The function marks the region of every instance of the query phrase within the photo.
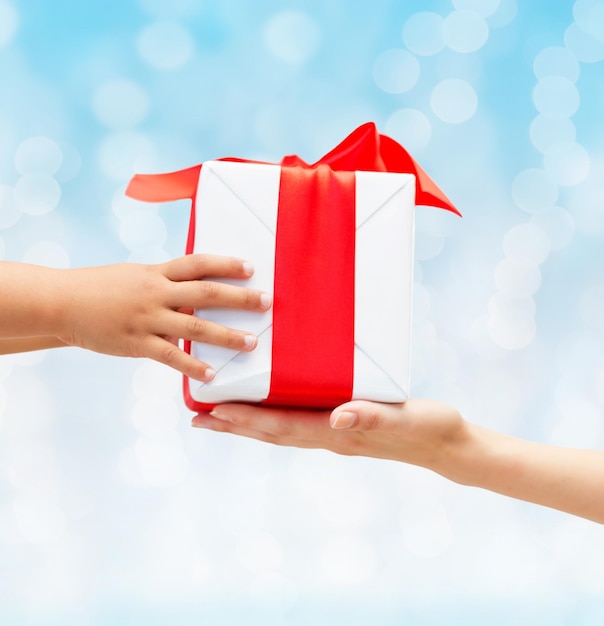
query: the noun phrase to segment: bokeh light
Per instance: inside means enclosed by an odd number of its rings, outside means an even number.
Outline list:
[[[7,185],[0,185],[0,229],[7,229],[17,223],[22,214],[16,201],[14,189]]]
[[[490,27],[495,28],[503,28],[511,24],[517,16],[518,9],[516,0],[500,0],[498,7],[492,15],[488,16],[488,22]]]
[[[99,159],[101,171],[109,178],[119,182],[125,182],[138,171],[149,171],[153,169],[153,164],[156,157],[156,150],[153,141],[146,134],[130,131],[120,131],[106,136],[99,147]]]
[[[431,56],[436,54],[442,50],[445,45],[442,35],[442,31],[443,17],[437,13],[427,12],[419,12],[411,15],[405,23],[402,34],[403,40],[406,46],[412,53],[422,56]]]
[[[582,30],[598,41],[604,43],[604,3],[596,0],[578,0],[573,7],[573,14],[577,23]]]
[[[137,40],[137,49],[142,60],[155,69],[166,71],[178,69],[190,61],[194,53],[194,42],[188,30],[179,23],[167,21],[159,21],[148,25],[139,34]],[[118,108],[117,114],[121,113]]]
[[[19,22],[18,14],[11,2],[10,3],[3,1],[0,4],[0,47],[10,44],[16,34]]]
[[[543,49],[536,55],[533,66],[536,77],[540,80],[552,76],[559,76],[564,77],[573,82],[578,80],[580,73],[580,66],[577,60],[567,48],[560,46],[552,46]]]
[[[553,207],[537,214],[531,217],[531,222],[537,225],[547,235],[549,242],[549,246],[551,250],[561,250],[570,244],[573,238],[575,230],[575,224],[572,215],[565,209],[558,207]]]
[[[537,83],[533,93],[533,100],[536,108],[542,115],[555,118],[562,118],[574,116],[580,104],[580,95],[573,81],[561,76],[546,76]]]
[[[461,53],[470,53],[475,52],[485,45],[489,36],[489,30],[486,21],[477,13],[471,10],[458,10],[450,13],[445,19],[443,23],[443,39],[445,43],[451,50]]]
[[[17,182],[14,189],[14,197],[17,205],[22,212],[31,215],[43,215],[55,209],[60,201],[61,195],[61,187],[53,177],[45,174],[28,174],[21,177]]]
[[[590,286],[582,295],[579,302],[581,317],[586,324],[600,332],[604,332],[604,285],[600,284]]]
[[[165,243],[167,236],[166,224],[160,216],[156,215],[150,215],[143,211],[138,211],[127,216],[121,221],[119,232],[120,239],[127,248],[133,251],[139,248],[151,248],[149,247],[161,248]]]
[[[568,118],[554,118],[538,115],[531,124],[530,129],[530,137],[533,144],[540,152],[545,153],[557,144],[574,142],[576,138],[576,129],[572,121]]]
[[[574,186],[586,180],[590,172],[590,158],[588,153],[584,147],[575,142],[560,142],[550,147],[544,157],[544,169],[557,184],[564,186]]]
[[[596,63],[604,59],[604,41],[601,41],[583,29],[576,23],[572,23],[566,30],[564,34],[564,42],[567,49],[580,61],[584,63]]]
[[[495,283],[498,290],[504,294],[513,298],[520,298],[530,296],[536,292],[540,285],[541,277],[538,265],[535,262],[524,256],[508,256],[498,264],[495,270]]]
[[[198,13],[203,7],[203,0],[136,0],[144,11],[153,16],[160,18],[189,17]]]
[[[28,246],[23,256],[23,262],[63,269],[70,267],[70,262],[69,255],[66,249],[56,241],[39,241]]]
[[[443,121],[449,123],[454,124],[463,123],[472,117],[476,111],[478,103],[476,92],[470,84],[463,80],[459,79],[445,79],[438,84],[433,90],[431,94],[430,104],[435,115]]]
[[[462,10],[472,11],[485,18],[490,16],[498,10],[500,4],[500,0],[453,0],[452,3],[456,10]]]
[[[22,142],[17,149],[15,153],[15,167],[18,172],[23,175],[32,174],[45,174],[50,176],[54,176],[61,166],[63,159],[61,148],[53,141],[46,137],[32,137]]]
[[[303,63],[310,59],[319,46],[321,38],[320,30],[315,22],[306,13],[295,11],[286,11],[275,15],[268,21],[264,28],[264,42],[270,52],[278,59],[294,64]]]
[[[98,119],[106,126],[113,129],[129,129],[141,123],[146,117],[149,107],[148,97],[142,88],[134,82],[121,79],[106,82],[99,87],[94,95],[93,102],[93,109]]]
[[[547,173],[543,170],[532,168],[518,173],[513,182],[512,187],[512,195],[514,200],[519,207],[525,211],[531,213],[536,213],[552,207],[556,202],[558,198],[558,189],[556,184]]]
[[[428,117],[421,110],[404,108],[396,111],[387,119],[385,127],[385,132],[389,135],[402,143],[412,153],[421,151],[428,145],[432,132],[432,126]]]
[[[503,244],[503,249],[506,256],[511,257],[516,257],[528,260],[535,264],[541,264],[546,260],[550,252],[551,243],[545,230],[537,224],[531,223],[522,223],[513,227],[505,234]]]
[[[415,56],[404,50],[398,49],[393,49],[383,52],[376,60],[373,71],[374,79],[379,87],[388,93],[402,93],[408,91],[417,83],[420,73],[420,66]]]

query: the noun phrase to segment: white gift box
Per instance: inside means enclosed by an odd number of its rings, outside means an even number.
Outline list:
[[[206,384],[184,378],[184,395],[188,408],[201,411],[221,402],[237,401],[305,407],[331,407],[353,398],[396,403],[409,397],[414,204],[432,206],[461,214],[405,149],[370,122],[360,126],[312,166],[295,155],[283,157],[280,165],[226,158],[165,174],[136,174],[125,192],[131,197],[151,203],[188,199],[193,202],[186,252],[236,256],[254,263],[256,270],[251,280],[232,283],[274,293],[274,307],[264,314],[222,309],[205,309],[196,315],[223,325],[255,333],[260,341],[252,353],[241,353],[214,346],[185,342],[185,349],[217,370],[215,378]]]
[[[354,283],[354,357],[351,399],[366,399],[387,402],[401,402],[409,396],[409,380],[413,254],[413,233],[416,180],[414,174],[356,171],[355,176],[355,201],[356,221]],[[275,265],[275,237],[279,200],[281,165],[209,160],[201,168],[195,203],[196,210],[193,252],[234,256],[251,261],[255,267],[254,277],[246,281],[223,281],[273,293]],[[187,379],[185,393],[193,402],[211,405],[229,401],[262,402],[269,396],[271,382],[273,310],[261,313],[221,309],[204,309],[199,316],[226,326],[252,332],[259,337],[257,348],[248,354],[206,344],[192,343],[191,354],[212,366],[218,372],[210,383]]]

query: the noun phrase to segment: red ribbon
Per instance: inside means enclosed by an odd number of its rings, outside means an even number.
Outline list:
[[[335,172],[325,164],[314,168],[282,167],[281,173],[276,238],[273,317],[272,362],[270,392],[265,404],[318,407],[332,407],[351,399],[353,385],[355,248],[355,177],[353,172]]]
[[[438,207],[460,214],[450,201],[402,146],[387,136],[379,134],[373,122],[358,128],[340,144],[311,166],[295,155],[283,157],[278,209],[273,316],[273,360],[270,393],[265,403],[317,407],[332,407],[351,398],[353,375],[354,327],[354,279],[355,197],[354,171],[377,171],[415,174],[416,180],[416,204]],[[194,252],[195,200],[201,165],[168,174],[134,175],[126,191],[127,196],[145,201],[156,202],[189,199],[193,201],[186,252]],[[190,409],[199,410],[209,408],[191,398],[185,379],[185,400]],[[249,162],[240,159],[228,158],[223,160]],[[185,341],[185,350],[190,351],[190,343]]]

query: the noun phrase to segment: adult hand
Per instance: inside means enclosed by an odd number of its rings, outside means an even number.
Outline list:
[[[220,405],[209,414],[199,414],[193,420],[193,426],[231,433],[279,445],[307,448],[322,448],[346,455],[357,455],[401,461],[428,468],[460,484],[476,486],[515,498],[557,509],[604,524],[604,500],[601,495],[604,478],[604,451],[557,447],[519,439],[489,430],[465,421],[457,411],[448,405],[429,400],[411,399],[404,403],[393,405],[357,401],[344,404],[332,412],[273,409],[235,404]]]
[[[323,448],[344,455],[354,455],[397,460],[436,469],[444,459],[449,448],[461,442],[466,435],[466,423],[455,409],[441,402],[421,399],[411,399],[401,404],[381,404],[363,401],[348,402],[331,412],[288,409],[272,409],[241,404],[226,404],[218,406],[210,413],[200,414],[193,419],[193,426],[221,432],[227,432],[279,445],[306,448]]]

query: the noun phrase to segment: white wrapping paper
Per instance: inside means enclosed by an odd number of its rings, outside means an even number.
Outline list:
[[[353,398],[389,402],[404,401],[409,395],[409,377],[412,289],[415,176],[410,174],[356,171],[355,333]],[[195,252],[236,256],[254,263],[256,274],[248,281],[225,281],[272,293],[275,257],[275,234],[281,169],[279,165],[210,161],[205,163],[201,171],[196,200]],[[270,386],[273,312],[259,313],[220,309],[204,309],[201,316],[227,326],[251,332],[259,336],[258,346],[252,353],[240,353],[220,347],[193,343],[191,351],[194,356],[210,364],[217,372],[215,379],[208,384],[188,379],[190,394],[195,401],[211,404],[232,401],[258,402],[267,398]]]

